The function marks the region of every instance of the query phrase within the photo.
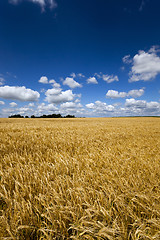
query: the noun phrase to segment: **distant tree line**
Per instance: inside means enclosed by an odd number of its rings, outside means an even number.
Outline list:
[[[63,116],[60,114],[51,114],[47,115],[43,114],[45,115],[39,116],[31,115],[31,118],[75,118],[75,116],[73,115],[69,115]],[[26,117],[19,115],[21,114],[17,114],[9,116],[9,118],[29,118],[29,116],[24,116]]]
[[[23,118],[25,117],[20,115],[20,114],[17,114],[9,116],[9,118]]]

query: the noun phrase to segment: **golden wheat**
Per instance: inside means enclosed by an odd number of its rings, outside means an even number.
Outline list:
[[[77,239],[134,240],[160,239],[160,122],[160,118],[113,118],[85,119],[0,119],[0,239]]]

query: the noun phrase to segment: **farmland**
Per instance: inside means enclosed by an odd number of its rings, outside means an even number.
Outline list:
[[[66,239],[76,239],[135,240],[160,239],[160,118],[153,118],[120,118],[42,119],[0,119],[0,239],[55,239],[59,240]]]

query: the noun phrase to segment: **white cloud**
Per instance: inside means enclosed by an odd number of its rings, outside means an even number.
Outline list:
[[[76,74],[76,72],[75,74],[74,72],[69,75],[73,78],[79,77],[84,78],[85,76],[81,73]]]
[[[160,103],[152,101],[148,103],[147,104],[147,110],[152,111],[150,112],[155,112],[155,111],[159,110],[160,113]]]
[[[158,51],[157,46],[153,46],[148,52],[143,51],[139,51],[138,54],[135,55],[133,59],[133,65],[130,73],[130,77],[129,82],[134,82],[142,80],[144,81],[148,81],[154,79],[159,73],[160,75],[160,58],[158,55]]]
[[[63,115],[69,115],[67,114],[78,116],[84,116],[85,110],[81,104],[80,103],[72,102],[67,102],[62,104],[61,103],[59,112]]]
[[[4,105],[5,104],[4,101],[0,101],[0,105]]]
[[[17,4],[21,2],[26,1],[32,2],[40,5],[40,6],[43,12],[47,6],[52,9],[53,8],[57,7],[57,4],[55,0],[9,0],[9,2],[13,4]]]
[[[127,55],[123,57],[122,60],[125,64],[129,64],[132,63],[132,60],[130,55]]]
[[[131,90],[129,91],[127,96],[130,96],[134,98],[141,97],[144,93],[144,88],[137,90]]]
[[[62,86],[58,83],[54,83],[52,86],[55,88],[60,88]]]
[[[40,113],[45,111],[49,112],[47,111],[51,112],[54,111],[58,109],[54,104],[50,104],[46,105],[47,104],[43,103],[39,105],[38,108],[38,112]]]
[[[34,107],[34,103],[29,103],[28,106],[30,107]]]
[[[113,75],[112,73],[112,75],[104,74],[101,72],[97,73],[95,73],[94,76],[99,79],[101,78],[108,83],[116,82],[120,80],[119,79],[117,75]]]
[[[115,81],[119,81],[118,76],[116,75],[106,75],[108,74],[104,75],[103,73],[102,78],[102,79],[108,83],[111,83]]]
[[[48,78],[46,76],[42,76],[39,81],[39,82],[44,84],[48,84]]]
[[[136,100],[133,98],[129,99],[126,99],[125,106],[126,107],[125,111],[127,111],[133,115],[133,114],[138,115],[159,115],[160,113],[160,103],[151,101],[152,102],[148,102],[144,100]]]
[[[107,105],[106,103],[99,101],[94,102],[96,103],[92,103],[86,104],[86,108],[90,110],[87,112],[86,110],[85,114],[91,117],[92,116],[160,116],[160,103],[151,101],[152,102],[148,102],[144,100],[136,100],[133,98],[129,99],[126,99],[124,106],[121,106],[121,104]]]
[[[10,102],[12,103],[9,103],[11,107],[16,107],[18,105],[14,102]]]
[[[77,76],[80,77],[84,78],[86,76],[81,73],[78,73]]]
[[[68,77],[63,81],[63,85],[66,85],[70,87],[71,88],[82,87],[82,85],[75,81],[73,78]]]
[[[19,107],[21,108],[17,108],[16,111],[17,113],[22,115],[25,114],[25,115],[30,113],[33,112],[32,109],[25,107]]]
[[[101,72],[99,73],[95,73],[94,76],[95,76],[99,79],[102,78],[103,73]]]
[[[9,99],[23,101],[37,101],[40,96],[40,94],[36,91],[34,91],[30,89],[28,89],[24,86],[20,87],[16,86],[9,86],[5,85],[7,86],[0,87],[0,97],[5,99]]]
[[[53,88],[60,88],[62,86],[53,79],[48,81],[50,82],[48,83],[52,84]]]
[[[159,51],[160,53],[160,48],[159,50],[160,46],[158,45],[153,45],[149,50],[148,52],[151,53],[155,53],[156,55]]]
[[[46,99],[44,99],[50,103],[53,103],[58,104],[66,102],[71,101],[74,99],[75,95],[76,94],[73,94],[72,90],[62,91],[61,89],[57,89],[53,88],[54,89],[48,89],[45,94],[46,95]]]
[[[66,102],[60,105],[60,107],[64,109],[68,108],[66,109],[70,108],[68,109],[75,108],[81,108],[82,106],[79,102],[78,104],[74,102]]]
[[[106,103],[99,101],[94,102],[96,103],[92,103],[86,104],[86,106],[88,109],[92,109],[94,113],[101,114],[108,112],[113,112],[115,109],[116,108],[112,105],[107,105]]]
[[[56,81],[53,79],[52,79],[48,81],[50,82],[48,83],[54,84]]]
[[[133,98],[129,99],[126,99],[125,106],[128,107],[145,108],[146,106],[146,101],[144,100],[136,100]]]
[[[76,74],[74,72],[69,75],[73,78],[76,78]]]
[[[3,115],[4,113],[6,117],[6,113],[8,115],[15,113],[15,109],[5,108],[3,110],[2,108]]]
[[[0,77],[0,85],[3,85],[5,80],[3,77]]]
[[[61,88],[57,89],[58,88],[51,88],[53,89],[48,89],[45,94],[46,96],[53,95],[57,95],[61,93],[62,89]]]
[[[113,90],[108,90],[107,94],[106,92],[106,97],[113,98],[124,98],[128,95],[127,94],[126,92],[120,92]]]
[[[113,90],[108,90],[107,94],[106,92],[106,97],[115,99],[117,98],[121,98],[130,97],[128,96],[136,98],[139,97],[141,97],[144,93],[144,89],[142,88],[143,89],[135,90],[131,90],[127,93],[128,92],[120,92]]]
[[[42,103],[38,106],[37,111],[36,110],[35,115],[40,116],[38,115],[46,114],[50,113],[50,114],[54,112],[54,113],[58,114],[59,113],[64,116],[69,114],[77,116],[82,116],[84,111],[83,106],[75,101],[73,102],[65,102],[58,106],[52,103],[48,104]]]
[[[91,77],[87,79],[87,83],[90,84],[98,84],[98,82],[96,78],[95,77]]]
[[[94,109],[95,104],[93,103],[88,103],[90,104],[86,104],[86,107],[90,109]]]
[[[13,108],[14,107],[10,108],[6,108],[2,109],[3,115],[6,117],[10,115],[16,114],[25,115],[29,115],[33,113],[33,110],[27,107]]]

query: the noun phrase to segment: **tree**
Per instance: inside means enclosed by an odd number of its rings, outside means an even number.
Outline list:
[[[20,114],[17,114],[9,116],[9,118],[23,118],[25,117],[20,115]]]
[[[66,115],[65,118],[75,118],[75,116],[73,115]]]

